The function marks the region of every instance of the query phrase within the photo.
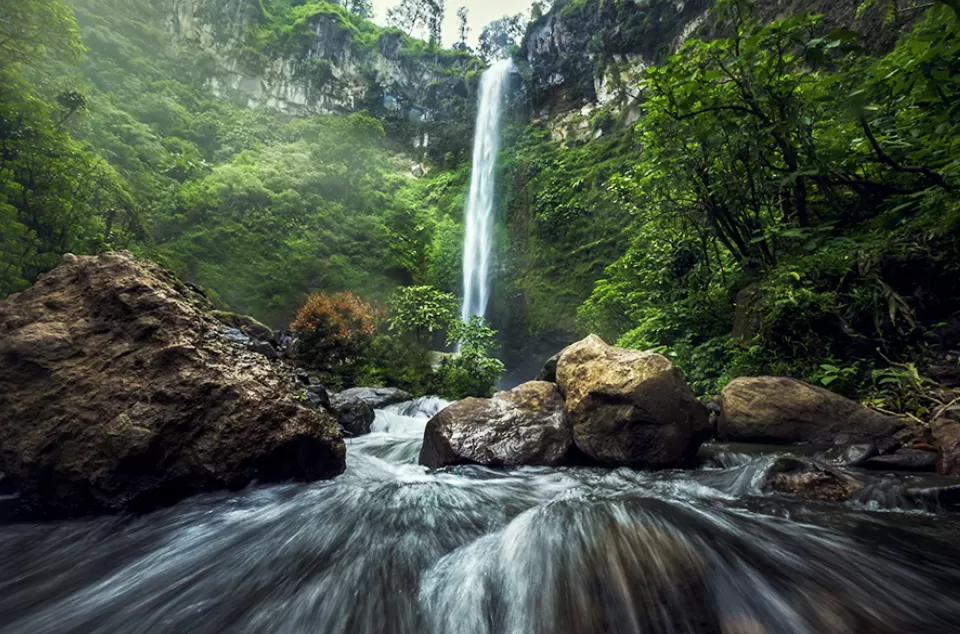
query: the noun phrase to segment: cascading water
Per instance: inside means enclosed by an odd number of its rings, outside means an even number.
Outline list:
[[[496,161],[500,143],[500,128],[505,90],[513,67],[512,60],[502,60],[485,71],[481,79],[474,143],[471,181],[465,219],[465,236],[463,256],[463,292],[462,317],[464,322],[473,316],[485,316],[489,298],[490,264],[492,249],[496,175]]]
[[[584,468],[527,468],[498,470],[468,465],[433,472],[416,464],[427,420],[446,405],[437,399],[424,399],[378,411],[372,434],[348,440],[347,472],[330,482],[252,488],[242,492],[204,495],[143,517],[102,518],[58,523],[0,523],[0,634],[784,634],[888,634],[956,632],[960,617],[960,525],[952,515],[873,509],[873,503],[821,504],[764,492],[762,485],[773,456],[721,451],[709,466],[693,470],[646,472]]]

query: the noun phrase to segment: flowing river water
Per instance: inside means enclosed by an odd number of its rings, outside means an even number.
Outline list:
[[[528,468],[504,471],[470,466],[432,472],[416,464],[425,423],[444,403],[429,398],[379,411],[373,434],[348,441],[347,473],[330,482],[249,489],[241,493],[204,495],[146,516],[38,524],[8,523],[0,528],[0,633],[348,633],[527,634],[611,632],[754,634],[891,634],[960,632],[960,525],[951,516],[918,510],[876,508],[877,501],[847,505],[805,502],[763,494],[759,484],[771,460],[726,452],[712,468],[655,473],[577,468]]]

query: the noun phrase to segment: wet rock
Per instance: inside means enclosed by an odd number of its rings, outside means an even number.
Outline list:
[[[211,312],[210,315],[228,327],[239,331],[246,336],[252,339],[265,342],[276,343],[275,333],[267,326],[252,317],[235,313],[224,311],[216,310]]]
[[[0,302],[0,469],[12,479],[24,503],[35,513],[48,516],[72,516],[99,512],[146,511],[204,490],[242,488],[252,481],[312,480],[337,476],[345,467],[345,447],[331,416],[298,405],[292,398],[294,379],[262,357],[222,338],[204,336],[221,328],[181,282],[159,267],[135,260],[131,255],[114,253],[95,257],[69,258],[29,289]]]
[[[834,465],[852,467],[859,466],[868,460],[878,455],[879,451],[877,445],[870,443],[859,444],[833,447],[826,452],[826,457],[829,462]]]
[[[490,466],[545,465],[561,464],[570,450],[573,442],[571,429],[565,418],[562,399],[556,385],[552,383],[536,381],[524,384],[510,391],[497,393],[492,399],[469,398],[451,405],[432,418],[427,425],[419,462],[432,468],[456,464],[481,464]]]
[[[331,408],[341,426],[347,434],[355,437],[365,435],[371,432],[372,425],[375,420],[375,412],[371,406],[361,400],[337,401],[335,396],[331,401]]]
[[[641,468],[665,468],[688,464],[695,458],[698,448],[709,434],[708,411],[694,396],[683,380],[678,369],[665,357],[658,354],[611,347],[594,334],[566,349],[558,362],[557,383],[566,400],[565,409],[573,428],[575,445],[585,454],[600,464]]]
[[[224,327],[221,331],[224,337],[229,341],[236,344],[247,347],[250,347],[253,342],[251,338],[246,335],[239,329],[230,327]]]
[[[331,405],[330,394],[324,387],[317,385],[311,385],[304,390],[305,401],[311,408],[320,409],[331,410]]]
[[[864,484],[852,476],[834,467],[811,460],[785,456],[778,459],[768,471],[765,490],[791,494],[810,499],[835,502],[847,500],[863,488]]]
[[[279,354],[275,348],[269,343],[265,341],[254,341],[249,345],[249,349],[254,352],[262,355],[269,360],[275,360],[279,358]]]
[[[937,463],[937,473],[950,476],[960,476],[960,407],[953,407],[942,413],[931,425],[932,438],[938,454]]]
[[[721,440],[746,442],[847,444],[888,441],[902,425],[896,418],[879,413],[827,390],[793,379],[778,377],[737,378],[725,387],[722,394],[722,413],[719,419],[717,433]]]
[[[902,449],[892,454],[873,456],[860,463],[864,468],[877,470],[927,472],[935,472],[937,462],[937,453],[913,449]]]
[[[352,401],[362,401],[374,409],[381,409],[391,405],[410,401],[413,397],[408,393],[402,390],[394,388],[373,388],[362,387],[348,389],[333,396],[331,400],[335,408]]]

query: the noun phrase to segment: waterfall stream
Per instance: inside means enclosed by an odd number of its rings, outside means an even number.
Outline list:
[[[465,216],[465,234],[463,256],[463,291],[462,317],[465,322],[472,316],[485,316],[489,297],[490,273],[495,205],[496,162],[500,144],[500,128],[505,91],[513,66],[512,61],[504,60],[497,63],[484,72],[481,81],[474,141],[471,181]]]
[[[960,525],[952,515],[857,504],[815,503],[763,492],[760,486],[771,456],[725,453],[715,466],[683,471],[645,472],[583,468],[530,468],[495,470],[470,465],[432,472],[416,464],[425,424],[445,404],[435,398],[378,410],[373,434],[348,441],[348,472],[333,481],[252,488],[242,492],[202,495],[146,516],[0,525],[0,634],[391,634],[608,634],[887,634],[956,632],[960,618]]]

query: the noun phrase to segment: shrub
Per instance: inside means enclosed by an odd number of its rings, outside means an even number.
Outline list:
[[[299,311],[296,320],[290,325],[298,340],[296,355],[302,362],[315,369],[329,371],[358,360],[371,343],[375,333],[374,309],[352,293],[343,292],[332,294],[322,293],[311,296]]]

